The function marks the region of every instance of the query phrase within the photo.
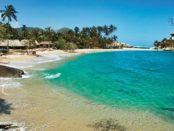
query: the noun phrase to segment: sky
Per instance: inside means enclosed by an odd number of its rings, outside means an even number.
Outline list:
[[[160,40],[164,38],[169,38],[171,32],[174,32],[174,26],[171,26],[169,22],[169,18],[174,18],[174,0],[0,0],[0,8],[3,9],[5,5],[11,4],[15,7],[18,12],[17,16],[19,21],[10,23],[15,27],[23,26],[24,24],[28,26],[45,28],[49,26],[56,30],[64,27],[68,27],[73,29],[76,26],[81,27],[90,26],[106,25],[114,24],[118,29],[116,32],[119,41],[127,43],[138,46],[152,46],[155,40]]]

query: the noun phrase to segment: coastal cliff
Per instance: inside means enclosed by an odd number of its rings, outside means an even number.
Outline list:
[[[4,77],[8,78],[6,77],[14,78],[18,78],[22,77],[22,76],[24,73],[25,72],[19,69],[14,68],[2,65],[0,65],[0,77]]]

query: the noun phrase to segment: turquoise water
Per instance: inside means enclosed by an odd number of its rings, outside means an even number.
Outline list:
[[[74,58],[76,59],[71,60],[56,68],[47,70],[41,73],[43,76],[48,75],[44,78],[48,78],[47,81],[52,84],[58,88],[64,88],[88,99],[94,102],[110,106],[119,108],[147,110],[159,115],[164,116],[174,120],[174,52],[168,52],[146,51],[125,51],[123,52],[119,52],[99,53],[84,55]]]

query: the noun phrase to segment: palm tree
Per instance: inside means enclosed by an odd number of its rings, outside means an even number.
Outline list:
[[[0,14],[1,12],[2,14],[1,13],[2,21],[5,21],[7,18],[7,25],[9,25],[10,21],[11,23],[12,19],[16,20],[17,22],[17,18],[16,14],[17,12],[13,6],[14,5],[7,5],[6,7],[5,5],[5,10],[0,10]],[[10,33],[11,32],[7,32],[7,37],[9,37]],[[8,42],[7,49],[9,49],[9,40]],[[11,26],[7,26],[9,27]],[[8,28],[7,30],[9,30]]]
[[[52,41],[53,39],[53,35],[54,31],[51,27],[47,27],[46,29],[45,27],[45,33],[46,41]]]
[[[117,41],[117,36],[115,35],[112,37],[113,41]]]
[[[28,37],[28,33],[29,33],[26,25],[23,25],[22,28],[22,39],[27,39]]]
[[[103,31],[107,37],[109,34],[108,26],[106,25],[104,25],[103,30]]]
[[[103,32],[103,30],[102,26],[97,26],[98,34],[100,37],[102,30]]]
[[[109,33],[112,34],[117,28],[113,25],[111,24],[109,27]]]
[[[16,22],[17,20],[16,12],[17,14],[17,12],[13,6],[14,5],[7,5],[6,7],[5,5],[5,10],[0,10],[0,14],[1,12],[2,14],[1,13],[2,21],[5,21],[7,18],[7,23],[10,23],[12,20],[13,18]]]
[[[97,35],[97,29],[94,25],[91,29],[91,37],[96,37]]]
[[[75,27],[74,29],[76,36],[77,36],[80,30],[79,27]]]

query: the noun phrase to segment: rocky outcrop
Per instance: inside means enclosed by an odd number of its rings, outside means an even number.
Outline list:
[[[22,77],[23,74],[24,76],[24,71],[23,71],[19,69],[14,68],[2,65],[0,65],[0,77],[7,77],[14,78],[18,78]]]
[[[154,49],[159,50],[170,51],[174,51],[174,33],[171,33],[171,37],[169,38],[165,38],[161,41],[157,41],[157,39],[154,43]]]
[[[108,45],[107,44],[107,48],[117,49],[128,48],[132,48],[134,47],[130,45],[122,42],[113,42],[112,44]]]

